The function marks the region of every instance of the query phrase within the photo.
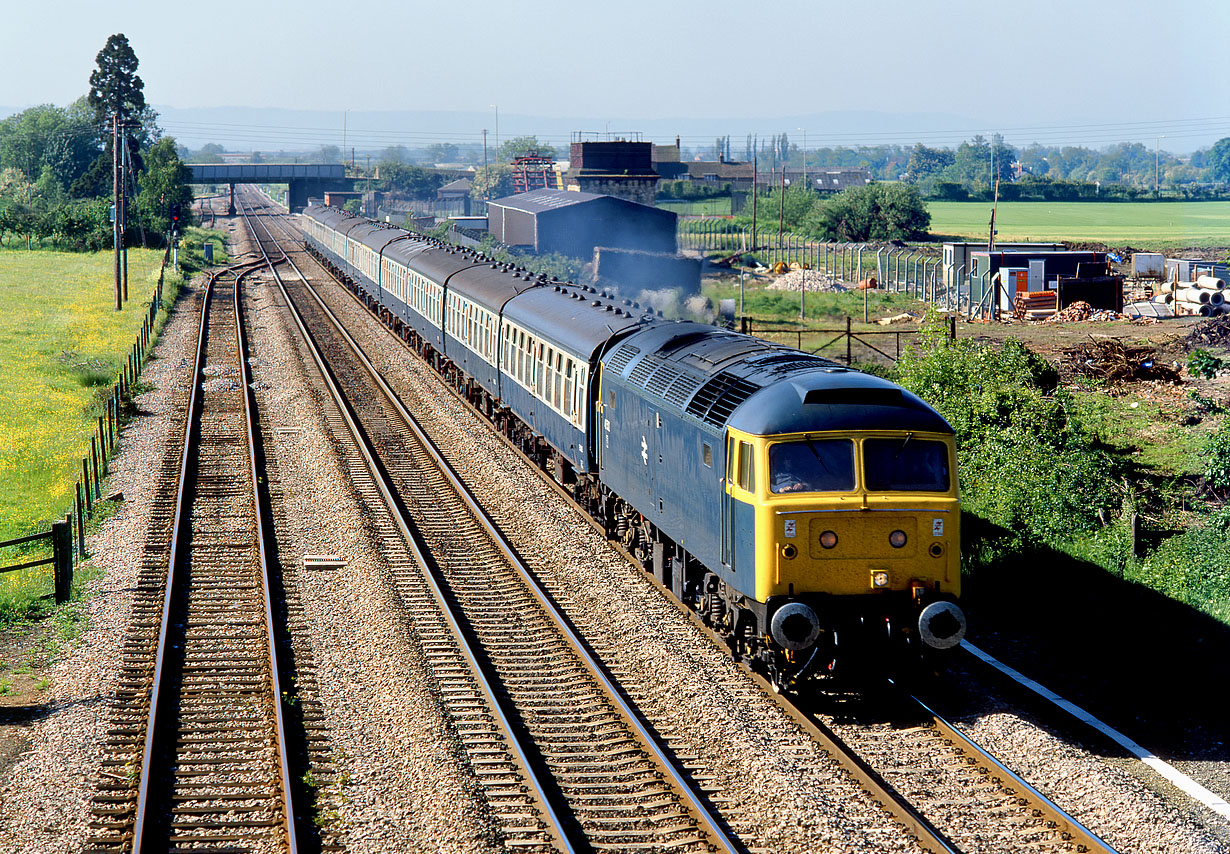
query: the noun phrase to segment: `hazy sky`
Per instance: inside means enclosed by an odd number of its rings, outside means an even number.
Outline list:
[[[844,110],[949,114],[972,119],[971,133],[999,129],[1015,145],[1037,140],[1099,146],[1124,139],[1148,140],[1166,133],[1164,147],[1182,151],[1230,133],[1230,111],[1225,84],[1230,57],[1220,44],[1230,24],[1230,3],[1219,0],[1045,0],[1027,3],[866,0],[859,2],[610,0],[606,2],[346,2],[311,0],[278,4],[224,0],[202,3],[61,1],[11,4],[0,23],[0,107],[20,108],[46,102],[64,105],[86,92],[96,55],[112,32],[126,33],[138,57],[148,103],[176,107],[247,106],[334,110],[499,110],[502,114],[644,119],[675,117],[729,118],[736,141],[750,121]],[[810,146],[826,143],[823,127],[808,128]]]

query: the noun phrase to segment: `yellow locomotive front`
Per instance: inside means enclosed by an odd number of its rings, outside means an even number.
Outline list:
[[[750,554],[754,578],[754,600],[763,614],[764,649],[772,650],[770,668],[780,683],[793,684],[805,676],[869,676],[885,672],[900,673],[958,644],[965,632],[965,616],[955,602],[960,594],[960,512],[952,433],[882,429],[796,432],[761,436],[731,429],[728,434],[727,495],[732,507],[744,506],[754,520]]]

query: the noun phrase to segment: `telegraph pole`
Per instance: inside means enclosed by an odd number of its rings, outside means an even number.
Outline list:
[[[121,286],[120,231],[120,192],[119,141],[119,112],[117,108],[113,114],[113,236],[114,259],[115,301],[115,310],[119,312],[122,308]]]
[[[485,197],[489,202],[490,194],[490,176],[488,170],[488,160],[487,137],[488,132],[485,127],[482,132],[483,136],[484,180],[487,185],[485,189]]]
[[[122,299],[125,303],[128,299],[128,273],[126,247],[127,190],[127,178],[130,167],[126,132],[121,132],[120,137],[122,146],[121,163],[121,181],[123,185],[120,196],[120,206],[121,214],[119,218],[120,226],[122,277]]]

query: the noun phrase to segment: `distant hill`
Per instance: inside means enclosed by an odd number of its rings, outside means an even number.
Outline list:
[[[323,145],[342,145],[344,120],[347,147],[369,150],[400,144],[412,149],[437,142],[482,143],[482,129],[487,128],[489,145],[496,145],[494,112],[401,111],[352,111],[345,115],[339,111],[314,111],[243,107],[183,108],[156,105],[164,131],[192,149],[213,141],[229,150],[314,150]],[[678,134],[686,147],[711,146],[715,137],[730,134],[732,155],[741,158],[747,133],[757,133],[762,140],[785,131],[793,142],[801,144],[804,136],[796,128],[808,128],[807,147],[893,143],[911,145],[921,138],[934,146],[937,135],[948,135],[954,142],[972,135],[977,125],[971,118],[939,113],[884,113],[872,111],[844,111],[770,118],[689,118],[669,119],[569,117],[550,117],[500,113],[499,118],[500,141],[519,135],[533,135],[555,146],[566,146],[575,131],[617,135],[639,132],[644,140],[672,144]]]

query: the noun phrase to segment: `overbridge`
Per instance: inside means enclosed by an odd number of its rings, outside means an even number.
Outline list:
[[[186,164],[191,172],[190,184],[229,184],[230,192],[230,214],[234,214],[234,188],[236,184],[255,183],[284,183],[289,185],[288,207],[291,212],[300,211],[307,206],[308,197],[322,197],[325,191],[337,191],[352,190],[354,179],[346,179],[344,166],[340,164]]]

